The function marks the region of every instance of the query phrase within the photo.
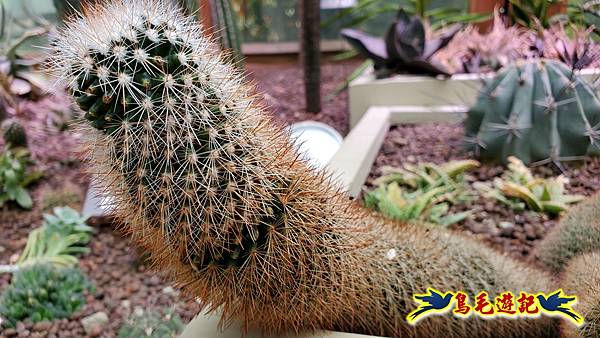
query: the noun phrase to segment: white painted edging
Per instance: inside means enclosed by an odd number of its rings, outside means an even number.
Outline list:
[[[458,74],[446,79],[421,76],[399,75],[384,79],[376,79],[372,69],[367,69],[362,75],[350,83],[349,90],[350,125],[352,129],[371,106],[419,106],[424,107],[447,106],[469,106],[473,104],[484,80],[493,74]],[[579,73],[589,81],[596,82],[600,76],[600,69],[584,69]]]
[[[332,159],[328,167],[332,172],[338,175],[338,183],[346,189],[349,196],[355,197],[359,194],[391,125],[405,123],[411,124],[432,122],[441,123],[455,123],[460,122],[467,111],[466,106],[448,106],[434,107],[410,106],[394,106],[388,107],[376,106],[368,109],[360,121],[349,133],[340,149]]]

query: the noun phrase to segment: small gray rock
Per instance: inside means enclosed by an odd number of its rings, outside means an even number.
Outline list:
[[[86,317],[81,319],[81,323],[87,335],[91,335],[98,332],[98,330],[102,330],[105,327],[109,320],[108,315],[104,312],[98,312]]]

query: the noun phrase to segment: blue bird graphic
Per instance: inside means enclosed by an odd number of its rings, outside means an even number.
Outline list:
[[[554,313],[560,315],[566,316],[571,319],[577,324],[581,324],[583,321],[583,317],[579,314],[575,312],[569,304],[577,301],[577,296],[563,296],[563,291],[560,289],[546,297],[543,295],[537,295],[537,298],[541,307],[547,312],[551,314]]]
[[[428,293],[424,294],[417,294],[412,297],[420,304],[418,308],[410,313],[407,317],[408,323],[415,323],[419,319],[430,312],[437,313],[443,312],[445,310],[449,307],[454,295],[450,292],[445,293],[445,294],[432,288],[427,288]]]

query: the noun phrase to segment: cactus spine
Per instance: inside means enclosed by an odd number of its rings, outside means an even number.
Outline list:
[[[580,76],[558,61],[538,59],[534,59],[514,64],[507,67],[485,86],[476,103],[471,109],[465,122],[466,139],[470,148],[483,158],[503,162],[510,156],[515,156],[526,164],[537,163],[554,163],[558,165],[563,161],[580,159],[593,149],[598,147],[600,139],[600,102],[592,86]]]
[[[416,326],[407,325],[405,317],[415,306],[411,296],[432,286],[441,290],[465,290],[473,296],[484,289],[493,295],[505,290],[538,292],[550,289],[549,279],[541,273],[452,234],[386,222],[351,203],[324,172],[313,171],[294,150],[287,135],[275,125],[253,95],[253,90],[231,65],[224,63],[216,45],[202,36],[202,28],[165,1],[121,0],[91,8],[87,17],[73,18],[54,40],[51,67],[62,83],[68,86],[88,119],[92,165],[116,200],[118,214],[135,241],[148,249],[156,266],[169,273],[184,290],[202,299],[210,311],[222,310],[222,323],[241,319],[245,329],[258,328],[267,333],[299,332],[303,330],[334,329],[389,336],[504,337],[513,336],[532,337],[556,335],[552,319],[486,321],[475,318],[464,320],[438,316],[425,319]]]

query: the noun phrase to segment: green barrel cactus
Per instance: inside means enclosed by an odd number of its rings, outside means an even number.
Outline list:
[[[531,59],[508,66],[484,87],[475,104],[469,111],[465,124],[466,143],[480,158],[502,162],[514,155],[526,164],[538,164],[553,163],[559,165],[564,161],[580,159],[598,146],[600,139],[600,102],[593,86],[571,69],[557,61],[541,59]]]
[[[431,286],[444,291],[464,290],[473,297],[483,289],[493,295],[508,290],[535,292],[552,289],[550,278],[539,271],[511,260],[483,246],[447,232],[385,221],[351,202],[328,173],[311,168],[296,151],[289,138],[260,104],[253,87],[226,61],[214,42],[203,36],[202,26],[184,15],[168,1],[118,0],[92,8],[84,17],[71,19],[57,34],[50,57],[51,71],[66,85],[85,114],[91,164],[107,190],[114,196],[116,215],[134,240],[149,252],[154,265],[167,273],[184,291],[200,299],[209,311],[221,311],[223,326],[239,319],[245,330],[256,328],[267,334],[286,336],[302,331],[330,329],[396,337],[434,336],[523,337],[556,337],[555,323],[551,318],[488,321],[474,317],[464,320],[446,316],[432,316],[413,326],[405,318],[416,306],[412,294],[425,292]]]

